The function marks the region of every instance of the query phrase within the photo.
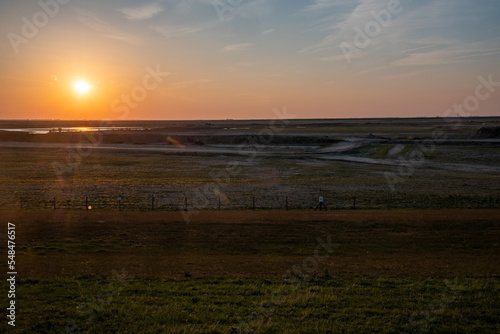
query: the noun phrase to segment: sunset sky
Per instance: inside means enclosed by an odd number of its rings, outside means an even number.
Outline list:
[[[496,0],[352,0],[221,0],[107,1],[57,0],[25,1],[3,0],[0,5],[0,28],[2,35],[0,46],[0,119],[242,119],[274,117],[273,108],[281,109],[286,106],[289,114],[296,118],[327,118],[445,116],[450,108],[477,94],[480,76],[500,83],[500,1]],[[500,116],[500,84],[479,90],[483,97],[470,113],[474,116]]]

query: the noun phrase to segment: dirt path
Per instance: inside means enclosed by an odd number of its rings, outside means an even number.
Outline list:
[[[97,276],[106,274],[110,268],[124,268],[136,277],[181,277],[187,273],[193,277],[279,277],[295,266],[314,266],[313,274],[320,275],[327,270],[331,275],[341,277],[365,276],[386,277],[449,277],[458,276],[481,277],[500,274],[498,263],[500,228],[497,210],[411,210],[335,211],[319,212],[318,211],[205,211],[191,217],[191,222],[187,225],[180,212],[128,212],[42,211],[38,212],[14,211],[0,212],[3,219],[16,224],[16,245],[19,273],[25,277]],[[319,246],[320,255],[329,255],[318,260],[313,258]]]
[[[377,159],[361,157],[357,157],[344,155],[340,156],[336,155],[324,155],[319,157],[320,159],[340,161],[353,162],[364,164],[371,164],[391,166],[401,166],[405,167],[410,165],[414,168],[423,168],[442,169],[450,171],[458,171],[470,173],[484,173],[500,175],[500,167],[496,167],[476,164],[450,163],[434,162],[426,160],[420,162],[407,160],[385,159]]]
[[[417,161],[390,159],[378,159],[345,155],[337,155],[331,153],[341,153],[345,151],[360,147],[370,142],[360,140],[358,141],[347,141],[324,148],[316,150],[304,148],[304,146],[299,146],[295,148],[291,146],[287,146],[279,149],[272,149],[272,146],[250,147],[234,145],[234,147],[227,145],[223,148],[208,145],[204,146],[195,146],[153,145],[107,144],[91,146],[94,150],[138,151],[173,153],[212,154],[217,155],[224,154],[233,155],[252,156],[257,155],[262,157],[267,156],[272,156],[270,157],[295,155],[308,156],[325,160],[330,160],[350,162],[365,164],[372,164],[390,166],[405,166],[410,165],[414,168],[423,168],[442,169],[450,171],[458,171],[470,173],[485,173],[489,174],[500,175],[500,167],[476,164],[434,162],[429,160]],[[62,143],[38,143],[16,142],[0,142],[0,147],[13,148],[54,149],[67,149],[76,148],[76,144]]]

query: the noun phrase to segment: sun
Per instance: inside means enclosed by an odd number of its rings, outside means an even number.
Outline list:
[[[74,86],[75,90],[81,95],[85,94],[92,88],[90,84],[83,80],[80,80],[76,82],[75,81]]]

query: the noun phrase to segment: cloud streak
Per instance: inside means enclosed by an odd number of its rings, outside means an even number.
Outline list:
[[[88,27],[96,31],[102,33],[106,37],[134,44],[139,44],[139,39],[133,35],[124,32],[109,23],[104,20],[100,19],[94,12],[88,11],[76,8],[75,10],[77,19],[82,23]]]
[[[253,43],[241,43],[239,44],[234,44],[228,45],[224,47],[224,50],[233,52],[234,51],[244,51],[250,49],[253,45]]]
[[[131,8],[127,7],[117,10],[122,13],[126,19],[134,21],[146,20],[151,18],[157,15],[165,10],[165,9],[161,4],[157,3],[150,3],[152,4],[147,4],[140,6]]]
[[[203,30],[203,26],[164,26],[152,25],[148,27],[154,31],[166,38],[172,38],[172,37],[195,33]]]
[[[447,49],[424,52],[425,53],[410,53],[409,55],[394,62],[393,65],[398,66],[413,66],[436,65],[440,65],[458,63],[468,62],[472,61],[472,58],[497,54],[500,54],[500,48],[495,48],[493,49]]]

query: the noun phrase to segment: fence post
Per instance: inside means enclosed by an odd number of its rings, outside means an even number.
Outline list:
[[[288,202],[288,197],[286,197],[286,211],[290,210],[289,209]]]
[[[221,208],[221,204],[220,195],[218,198],[218,209],[220,212]]]
[[[489,199],[489,208],[492,209],[493,205],[493,198],[490,194]]]
[[[188,208],[187,197],[185,197],[185,206],[184,211],[188,211]]]
[[[387,210],[390,210],[390,197],[388,194],[387,199]]]
[[[353,205],[352,209],[355,210],[356,210],[356,203],[357,199],[355,196],[353,199]]]
[[[151,210],[154,211],[155,197],[153,194],[152,199]]]
[[[255,211],[255,196],[253,196],[252,200],[253,198],[252,203],[252,210]]]
[[[87,211],[89,209],[88,204],[88,197],[85,197],[85,207]]]
[[[56,199],[54,196],[53,201],[53,205],[55,211],[56,209]]]
[[[119,211],[121,211],[121,197],[118,197],[118,201]]]

